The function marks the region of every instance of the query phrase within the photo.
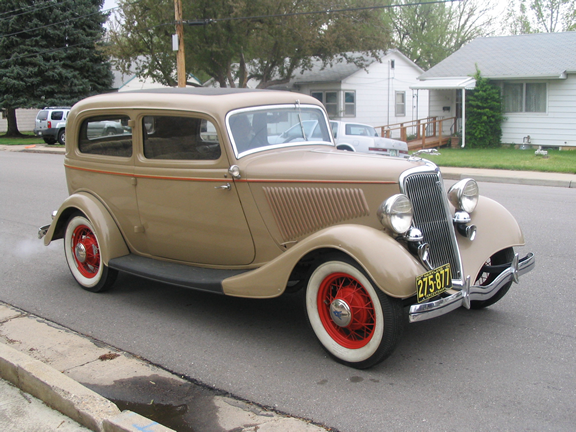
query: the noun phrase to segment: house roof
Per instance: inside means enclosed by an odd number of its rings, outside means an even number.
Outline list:
[[[338,56],[332,65],[323,66],[322,60],[316,58],[312,59],[312,68],[308,70],[297,69],[294,73],[294,76],[288,84],[272,87],[292,88],[297,85],[313,83],[340,82],[363,69],[352,63],[347,62],[342,56]],[[379,60],[361,52],[347,53],[350,58],[358,58],[363,57],[364,61],[364,67],[367,68]],[[379,52],[380,60],[384,59],[387,55],[394,53],[407,60],[407,62],[420,71],[423,71],[419,67],[400,52],[394,49]]]
[[[576,73],[576,32],[565,32],[561,33],[542,33],[499,37],[479,38],[472,41],[420,76],[419,80],[427,80],[441,78],[467,77],[475,74],[477,65],[483,77],[494,79],[517,79],[521,78],[548,79],[558,79],[565,78],[565,73]]]

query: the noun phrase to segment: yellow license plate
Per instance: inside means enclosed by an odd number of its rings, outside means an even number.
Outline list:
[[[450,264],[448,263],[428,272],[416,278],[417,298],[417,302],[420,303],[428,300],[442,293],[447,289],[452,288],[452,278]]]

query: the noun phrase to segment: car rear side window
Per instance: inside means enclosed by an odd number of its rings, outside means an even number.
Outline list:
[[[144,141],[144,154],[147,159],[197,160],[217,160],[222,155],[217,132],[213,123],[205,119],[189,117],[167,116],[157,115],[159,116],[145,116],[142,121],[142,126]]]
[[[122,157],[130,157],[132,154],[132,130],[128,125],[129,117],[120,115],[103,116],[91,117],[84,120],[81,125],[78,146],[80,152],[89,154]]]
[[[51,120],[62,120],[64,112],[62,111],[53,111],[51,114]]]

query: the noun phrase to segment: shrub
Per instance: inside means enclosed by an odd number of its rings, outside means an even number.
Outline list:
[[[476,148],[491,148],[500,147],[501,143],[502,129],[502,123],[505,119],[502,112],[502,96],[499,88],[491,84],[488,79],[482,77],[478,67],[474,76],[476,80],[476,88],[470,92],[466,102],[466,141],[467,147]]]

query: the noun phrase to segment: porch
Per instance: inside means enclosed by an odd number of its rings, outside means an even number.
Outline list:
[[[429,118],[414,120],[406,122],[376,127],[382,137],[393,138],[398,138],[402,141],[407,142],[409,151],[439,147],[447,145],[458,145],[460,138],[453,133],[457,128],[457,117],[444,118],[434,117],[427,117]],[[451,143],[454,138],[455,143]]]

